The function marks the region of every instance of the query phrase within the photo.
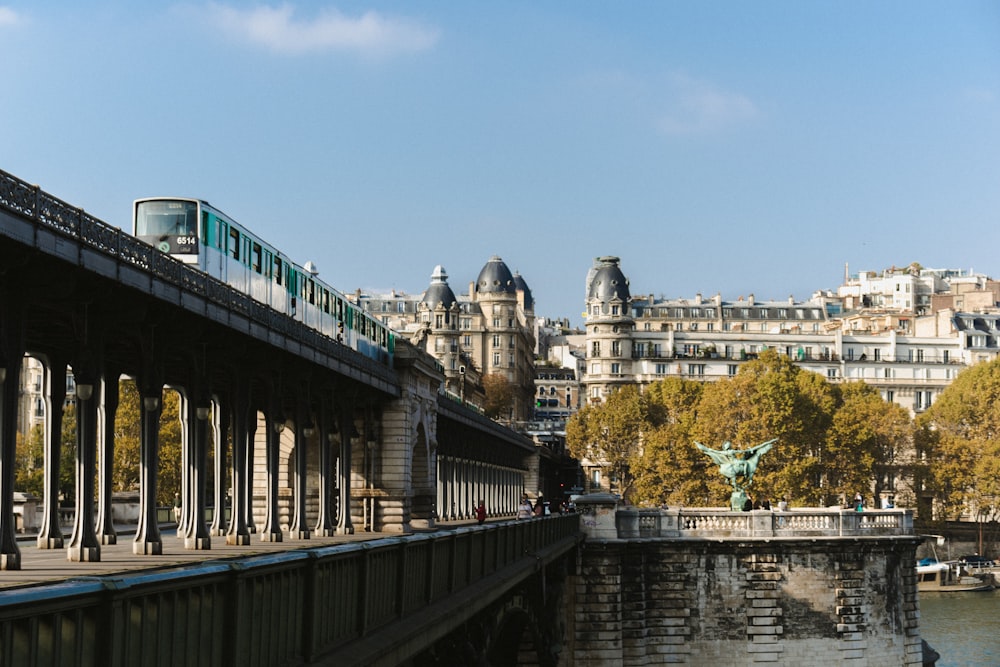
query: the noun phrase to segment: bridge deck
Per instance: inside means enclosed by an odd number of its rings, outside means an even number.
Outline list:
[[[249,545],[227,545],[224,536],[213,536],[210,550],[191,550],[184,547],[183,538],[178,538],[173,528],[161,530],[162,540],[162,555],[133,555],[133,535],[119,532],[117,545],[101,545],[101,560],[97,562],[72,562],[68,560],[66,548],[50,549],[39,549],[33,538],[19,537],[21,553],[21,570],[0,570],[0,595],[6,590],[19,587],[63,581],[78,577],[103,576],[127,572],[175,567],[205,561],[244,558],[259,555],[347,543],[396,537],[402,534],[361,532],[356,534],[304,539],[290,539],[285,535],[282,542],[261,542],[258,534],[253,534]],[[475,525],[476,521],[439,522],[434,531],[414,531],[429,532],[451,529],[462,526]],[[64,541],[70,541],[67,533]]]

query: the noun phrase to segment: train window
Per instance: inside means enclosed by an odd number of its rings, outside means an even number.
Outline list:
[[[264,276],[270,279],[273,275],[273,269],[274,263],[272,253],[268,250],[264,249],[263,253],[262,266]]]
[[[239,253],[240,249],[239,246],[240,234],[238,229],[234,228],[229,228],[229,237],[227,253],[229,255],[234,259],[239,259]]]
[[[283,271],[282,267],[283,263],[281,257],[274,257],[274,277],[276,284],[281,285],[283,282]]]
[[[330,312],[330,295],[329,291],[324,288],[322,290],[322,309],[324,313],[329,314]]]
[[[201,228],[201,233],[202,243],[207,246],[212,245],[211,234],[213,230],[211,229],[209,213],[206,211],[202,211]]]
[[[315,305],[315,281],[311,278],[307,280],[305,288],[307,293],[306,296],[309,304]]]
[[[251,252],[251,267],[256,273],[260,274],[262,271],[262,248],[259,243],[253,242]]]
[[[249,266],[250,262],[251,254],[251,240],[247,237],[243,237],[243,249],[241,258],[242,262],[245,266]]]

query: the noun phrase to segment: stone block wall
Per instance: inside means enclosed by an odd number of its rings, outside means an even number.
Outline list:
[[[664,664],[721,665],[921,665],[914,555],[919,540],[911,537],[875,537],[762,540],[697,540],[683,539],[587,540],[579,551],[577,571],[568,583],[570,620],[562,664],[576,667],[660,665]]]

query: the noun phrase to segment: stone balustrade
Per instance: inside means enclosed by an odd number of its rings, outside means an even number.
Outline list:
[[[723,508],[646,509],[619,505],[616,497],[605,494],[593,494],[579,499],[577,506],[582,515],[582,527],[589,537],[601,539],[667,538],[674,539],[753,539],[819,537],[873,537],[910,536],[914,535],[912,510],[902,509],[856,511],[852,509],[830,508],[795,508],[784,511],[772,510],[759,510],[736,512]]]

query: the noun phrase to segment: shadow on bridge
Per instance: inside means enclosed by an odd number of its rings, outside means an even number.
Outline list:
[[[319,546],[316,540],[259,545],[260,553],[228,558],[224,553],[196,555],[180,548],[155,567],[144,557],[142,569],[104,573],[95,568],[121,568],[111,557],[94,564],[89,575],[0,591],[0,664],[26,666],[61,665],[442,665],[465,664],[516,665],[529,653],[531,664],[554,665],[560,637],[559,607],[567,566],[582,536],[576,514],[519,521],[509,521],[394,537],[341,536]],[[31,567],[10,575],[31,576]]]

